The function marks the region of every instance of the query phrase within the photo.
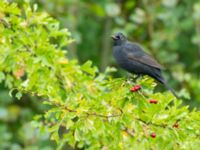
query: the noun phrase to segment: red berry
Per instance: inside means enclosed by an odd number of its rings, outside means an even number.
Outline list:
[[[179,125],[177,121],[173,126],[173,128],[179,128]]]
[[[158,101],[154,99],[150,99],[152,100],[149,100],[149,103],[153,104],[157,104],[158,102]]]
[[[131,92],[135,92],[141,89],[141,86],[140,85],[136,85],[131,88]]]
[[[156,138],[156,133],[151,133],[151,135],[149,135],[153,138]]]

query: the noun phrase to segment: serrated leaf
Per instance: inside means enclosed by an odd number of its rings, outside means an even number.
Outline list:
[[[17,92],[16,95],[15,95],[18,100],[20,100],[22,96],[22,93],[21,92]]]
[[[0,72],[0,84],[5,78],[5,76],[3,72]]]
[[[81,66],[81,69],[86,72],[93,76],[96,74],[97,70],[97,68],[96,67],[92,67],[92,62],[91,61],[87,61],[86,63]]]
[[[76,141],[80,141],[81,140],[81,136],[79,130],[77,128],[74,133],[74,137]]]
[[[9,96],[12,97],[13,97],[12,92],[17,89],[14,88],[9,91]]]

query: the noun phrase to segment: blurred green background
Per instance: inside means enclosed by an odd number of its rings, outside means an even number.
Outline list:
[[[75,41],[68,49],[68,56],[72,59],[78,59],[81,64],[89,59],[93,61],[96,66],[102,71],[108,66],[118,67],[115,62],[112,56],[112,46],[111,35],[119,31],[127,35],[129,40],[137,42],[143,46],[145,50],[152,54],[166,69],[164,75],[172,86],[183,99],[185,104],[189,104],[191,109],[195,107],[200,108],[200,19],[200,0],[30,0],[31,4],[37,3],[39,11],[46,11],[52,16],[61,22],[61,27],[69,28]],[[0,149],[11,149],[15,150],[26,149],[43,149],[48,150],[55,149],[55,144],[48,139],[49,135],[44,131],[44,135],[40,135],[38,131],[33,128],[30,122],[35,114],[39,114],[44,112],[46,108],[37,97],[24,96],[22,100],[19,101],[9,96],[9,92],[2,84],[0,86]],[[127,73],[119,69],[115,77],[125,76]],[[19,6],[23,8],[23,0],[10,0],[18,3]],[[159,86],[160,90],[165,89],[161,86]]]

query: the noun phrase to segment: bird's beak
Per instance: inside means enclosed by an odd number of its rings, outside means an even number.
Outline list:
[[[118,39],[114,36],[114,35],[110,37],[114,40]]]

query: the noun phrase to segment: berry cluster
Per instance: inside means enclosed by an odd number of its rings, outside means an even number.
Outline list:
[[[136,85],[134,86],[129,90],[132,92],[136,92],[140,90],[141,88],[141,86],[140,85]]]

